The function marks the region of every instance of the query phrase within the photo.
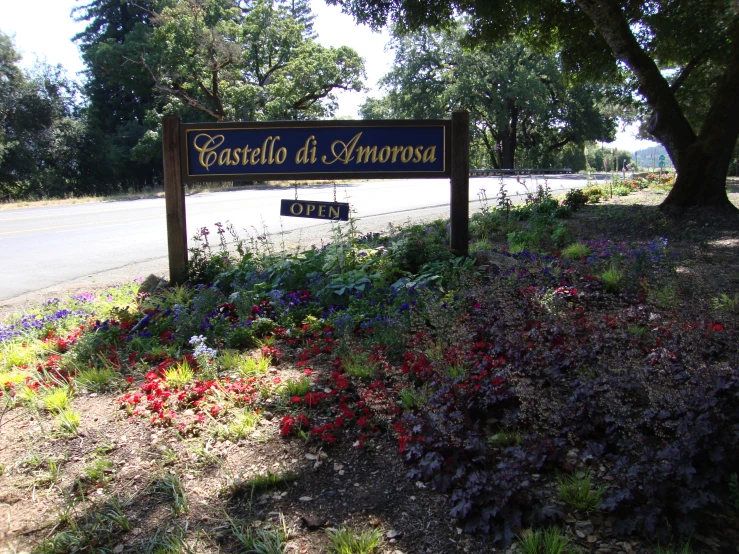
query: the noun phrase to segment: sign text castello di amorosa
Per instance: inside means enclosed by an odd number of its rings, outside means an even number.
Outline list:
[[[424,121],[416,125],[384,125],[380,122],[367,122],[343,126],[335,124],[317,127],[313,121],[313,128],[268,125],[249,128],[209,128],[205,125],[183,125],[184,142],[187,146],[183,173],[186,180],[194,181],[200,179],[232,179],[238,177],[269,179],[285,179],[292,175],[328,178],[343,176],[382,177],[389,175],[444,177],[448,172],[446,149],[448,145],[447,126],[442,121],[435,125]]]

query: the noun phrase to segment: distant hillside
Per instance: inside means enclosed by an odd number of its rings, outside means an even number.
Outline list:
[[[665,155],[665,168],[673,168],[673,164],[665,148],[661,145],[656,146],[647,148],[635,152],[638,165],[641,169],[649,169],[653,167],[658,170],[659,168],[659,155]]]

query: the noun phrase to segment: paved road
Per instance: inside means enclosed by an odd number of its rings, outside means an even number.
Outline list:
[[[55,290],[74,289],[75,285],[112,284],[152,273],[167,275],[166,225],[164,199],[152,199],[22,208],[0,211],[0,304]],[[231,222],[242,236],[269,233],[277,244],[310,246],[330,239],[331,224],[300,218],[279,217],[280,199],[293,197],[293,189],[258,187],[244,190],[191,195],[186,200],[188,237],[199,227],[208,226],[213,231],[215,222]],[[449,180],[421,180],[375,181],[338,185],[337,200],[350,202],[363,232],[383,230],[390,223],[400,224],[448,217]],[[478,191],[485,189],[492,206],[500,186],[500,178],[470,178],[470,211],[479,209]],[[310,185],[299,188],[299,199],[329,201],[333,199],[333,187],[329,185]],[[554,192],[585,185],[585,178],[577,176],[550,176],[547,181]],[[525,194],[525,188],[513,178],[505,178],[506,192],[513,196]],[[542,177],[527,179],[527,187],[534,189]]]

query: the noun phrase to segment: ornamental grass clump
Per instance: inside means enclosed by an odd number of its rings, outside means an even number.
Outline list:
[[[611,265],[611,267],[604,271],[599,276],[603,282],[604,287],[606,291],[615,293],[620,291],[624,277],[624,272],[614,265]]]
[[[358,531],[358,532],[346,527],[342,527],[335,530],[329,530],[328,534],[330,541],[328,552],[332,554],[374,554],[379,552],[383,543],[383,530],[380,528]]]
[[[518,538],[517,544],[522,554],[571,554],[579,551],[562,530],[556,527],[550,527],[542,530],[535,530],[529,529],[522,532]]]
[[[64,436],[76,436],[78,433],[78,429],[80,424],[81,418],[80,414],[70,408],[65,408],[58,413],[56,417],[59,432]]]
[[[564,248],[562,252],[562,256],[568,259],[575,260],[586,258],[591,254],[591,250],[589,246],[580,242],[576,242]]]
[[[86,392],[91,392],[95,393],[104,392],[115,390],[120,387],[121,382],[120,375],[111,367],[105,367],[84,369],[78,372],[75,377],[75,382],[80,389]]]
[[[221,438],[235,442],[251,434],[262,417],[257,413],[246,410],[231,417],[228,422],[224,424],[218,424],[214,430],[214,436]]]
[[[186,359],[176,364],[165,370],[164,377],[171,388],[178,389],[184,388],[194,380],[195,374],[193,369]]]
[[[53,387],[48,389],[40,395],[40,400],[43,407],[48,411],[54,414],[58,414],[70,407],[71,403],[71,390],[67,387]]]
[[[162,493],[171,501],[174,515],[178,515],[186,513],[190,510],[185,489],[178,474],[174,473],[163,473],[151,483],[151,487],[152,491]]]
[[[571,474],[567,476],[557,476],[558,493],[563,501],[577,510],[586,514],[597,511],[602,502],[606,487],[600,487],[593,488],[591,484],[591,477],[589,473],[582,474]]]
[[[354,351],[342,359],[342,364],[347,375],[358,379],[367,380],[375,377],[379,370],[379,364],[371,360],[369,355],[363,351]]]
[[[289,398],[306,395],[311,389],[311,381],[304,377],[299,379],[291,379],[283,382],[278,389],[282,396]]]

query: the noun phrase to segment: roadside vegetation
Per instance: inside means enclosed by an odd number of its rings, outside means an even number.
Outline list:
[[[447,221],[361,235],[351,220],[322,248],[280,252],[263,237],[242,238],[228,224],[199,230],[193,240],[187,285],[140,290],[137,282],[103,292],[50,300],[30,311],[7,315],[0,325],[0,494],[10,505],[7,544],[44,553],[85,551],[162,552],[481,552],[504,546],[519,552],[713,552],[737,543],[739,386],[737,282],[709,276],[736,270],[737,232],[716,222],[672,223],[653,206],[612,203],[609,187],[592,187],[555,199],[544,183],[534,183],[524,204],[514,205],[503,194],[491,206],[481,190],[481,210],[471,219],[471,257],[458,257],[449,251]],[[659,198],[665,185],[650,179],[616,183],[640,198]]]

